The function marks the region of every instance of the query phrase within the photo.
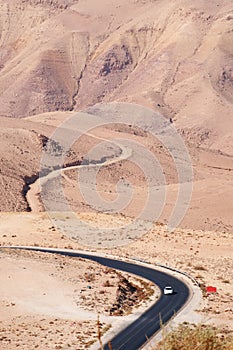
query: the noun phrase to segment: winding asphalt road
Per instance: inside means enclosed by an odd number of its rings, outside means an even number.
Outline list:
[[[170,285],[174,288],[175,292],[173,295],[163,295],[162,293],[160,298],[136,320],[116,335],[111,341],[112,349],[115,350],[136,350],[141,348],[146,341],[154,335],[161,328],[161,322],[164,324],[168,322],[172,317],[176,313],[182,308],[187,301],[189,296],[189,289],[182,281],[170,275],[163,272],[134,263],[132,263],[105,257],[90,255],[87,253],[72,252],[63,250],[56,250],[43,248],[15,247],[13,248],[32,250],[43,252],[54,253],[74,257],[79,257],[95,261],[105,266],[137,275],[151,281],[155,284],[162,290],[166,285]],[[103,350],[110,350],[109,346],[105,345]]]

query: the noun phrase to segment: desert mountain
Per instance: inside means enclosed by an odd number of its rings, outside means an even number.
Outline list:
[[[135,302],[151,296],[154,303],[157,297],[157,286],[153,296],[151,286],[145,281],[84,260],[53,254],[4,249],[10,246],[27,246],[76,249],[83,249],[151,263],[151,268],[159,263],[187,273],[198,281],[203,293],[202,301],[196,286],[190,296],[188,308],[179,316],[182,322],[213,324],[222,329],[218,339],[224,347],[226,336],[232,332],[233,311],[232,292],[233,267],[232,263],[233,193],[233,0],[0,0],[0,316],[0,341],[2,350],[30,349],[89,349],[101,334],[115,334],[149,306],[149,299],[141,304]],[[107,314],[121,315],[124,311],[131,312],[134,304],[135,314],[126,319],[119,316],[113,318]],[[171,234],[168,229],[173,211],[178,219]],[[106,116],[107,123],[94,127],[91,122]],[[54,135],[63,135],[62,140],[70,146],[65,151]],[[217,293],[207,293],[207,285],[216,288]],[[213,339],[213,335],[205,328],[202,334]],[[150,126],[146,117],[153,111]],[[134,126],[139,115],[141,124]],[[182,151],[176,146],[181,139]],[[177,327],[173,317],[171,328]],[[118,120],[125,115],[124,124]],[[75,138],[77,129],[82,134]]]
[[[40,155],[44,138],[48,137],[57,124],[56,120],[61,122],[72,112],[79,111],[100,102],[119,101],[137,103],[151,108],[172,119],[190,149],[197,180],[194,189],[194,202],[190,208],[194,216],[194,225],[213,228],[217,225],[229,229],[231,222],[230,207],[232,163],[233,93],[232,49],[233,45],[233,2],[229,0],[217,1],[191,0],[100,0],[97,7],[95,0],[49,0],[13,0],[7,1],[0,0],[0,105],[1,127],[1,210],[27,210],[24,194],[25,178],[33,176],[38,172]],[[220,210],[225,219],[224,223],[218,219]],[[201,215],[202,219],[201,224],[195,219]],[[110,177],[106,174],[102,174],[104,180]],[[221,206],[227,199],[227,208]],[[209,202],[217,204],[210,208]],[[112,168],[112,174],[116,175],[116,171]]]
[[[174,117],[180,127],[195,127],[200,139],[212,135],[211,147],[229,152],[230,128],[232,124],[233,81],[232,70],[233,22],[232,1],[186,1],[148,0],[141,1],[109,0],[102,0],[96,8],[94,0],[71,1],[13,0],[0,2],[1,19],[0,92],[0,114],[9,117],[24,117],[51,111],[69,111],[78,110],[101,101],[107,102],[116,100],[140,103],[160,110],[164,115]]]

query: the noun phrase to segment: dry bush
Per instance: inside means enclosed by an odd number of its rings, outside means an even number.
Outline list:
[[[157,350],[233,350],[233,337],[221,334],[214,327],[204,325],[200,325],[196,326],[188,324],[182,324],[175,330],[166,335],[163,340],[159,344]]]
[[[201,265],[198,265],[194,267],[195,270],[204,271],[206,271],[206,268],[205,267]]]
[[[106,280],[103,285],[105,287],[112,287],[113,285],[108,281],[110,280]]]

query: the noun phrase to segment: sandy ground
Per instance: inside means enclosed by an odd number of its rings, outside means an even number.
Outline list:
[[[154,136],[136,128],[131,129],[126,125],[117,125],[109,127],[100,127],[90,131],[88,141],[80,139],[75,145],[74,152],[81,151],[85,155],[93,149],[101,141],[107,137],[112,148],[117,141],[129,150],[129,158],[121,162],[117,161],[102,167],[95,173],[83,173],[78,169],[66,170],[62,173],[63,179],[63,192],[72,210],[76,212],[91,211],[96,198],[96,192],[100,195],[102,200],[109,202],[116,200],[119,192],[121,196],[123,209],[117,211],[124,215],[135,217],[141,212],[147,199],[147,194],[151,187],[162,183],[159,173],[160,169],[152,162],[158,163],[165,177],[166,198],[161,213],[153,218],[158,221],[166,224],[171,213],[179,190],[177,169],[174,161],[165,146]],[[187,212],[180,224],[180,228],[187,228],[207,230],[232,232],[233,223],[232,218],[233,204],[231,199],[233,194],[231,185],[232,181],[233,162],[232,157],[227,154],[198,146],[200,134],[182,135],[188,150],[193,168],[192,195]],[[27,118],[36,125],[42,122],[46,125],[52,127],[62,126],[67,117],[65,113],[53,113]],[[140,156],[136,148],[140,146],[144,150],[148,150],[152,153],[147,164],[140,164]],[[108,146],[104,145],[95,151],[96,158],[100,159],[103,151],[108,155]],[[47,183],[46,192],[52,199],[54,195],[54,185]],[[92,189],[92,200],[87,201],[88,196],[83,198],[87,188]],[[129,183],[133,192],[131,200],[128,204],[129,194],[126,189]],[[120,180],[125,181],[125,188],[121,191],[117,187]],[[155,197],[155,207],[160,205],[160,199]],[[39,199],[35,204],[35,208],[40,208]],[[38,183],[32,190],[38,193]],[[106,206],[97,208],[101,211],[106,210]],[[149,184],[150,177],[155,179]],[[80,190],[80,181],[84,184]],[[137,114],[137,106],[133,109]],[[67,116],[72,118],[75,114]],[[155,172],[155,175],[147,175]],[[111,205],[107,208],[111,211]],[[130,151],[133,156],[131,160]],[[33,204],[36,198],[32,199]]]
[[[195,149],[190,139],[190,152],[195,166],[192,198],[188,211],[179,228],[172,234],[167,232],[165,225],[173,207],[178,189],[176,172],[167,153],[160,149],[158,142],[135,129],[132,133],[127,127],[117,126],[114,130],[102,128],[91,131],[92,135],[85,139],[82,150],[85,153],[107,135],[109,140],[124,138],[131,141],[135,141],[154,152],[166,174],[167,188],[166,203],[156,225],[147,233],[147,222],[140,221],[128,232],[124,225],[134,222],[134,218],[145,205],[147,184],[143,172],[128,159],[102,167],[98,172],[96,192],[106,201],[111,201],[117,198],[118,189],[115,185],[123,175],[133,186],[134,196],[129,205],[122,210],[120,215],[111,213],[110,206],[106,213],[96,213],[103,210],[95,210],[85,200],[80,192],[77,180],[77,169],[63,171],[62,184],[64,193],[75,214],[61,212],[48,214],[37,212],[43,210],[39,196],[40,187],[32,185],[28,198],[30,207],[36,212],[28,213],[0,213],[0,245],[29,245],[68,248],[81,248],[94,250],[105,246],[110,247],[103,251],[126,257],[134,257],[170,265],[189,273],[201,283],[204,291],[209,284],[217,287],[217,294],[205,296],[199,310],[205,322],[210,322],[231,329],[233,307],[231,297],[232,263],[232,230],[231,199],[232,195],[231,176],[232,159],[225,155],[202,149]],[[13,315],[14,322],[11,329],[11,322],[3,320],[3,329],[10,334],[24,318],[28,333],[33,332],[33,328],[45,323],[45,329],[52,315],[57,319],[58,327],[73,321],[74,315],[70,312],[65,319],[61,317],[61,310],[51,307],[42,319],[35,311],[32,316],[26,308],[18,315]],[[89,323],[83,326],[87,333],[81,333],[83,343],[94,340],[87,331],[96,323],[96,315],[93,311],[95,297],[92,295],[91,300],[87,299],[90,307],[83,305],[84,309],[78,309],[79,316],[74,321],[83,325],[84,317]],[[33,128],[43,127],[41,121],[48,127],[55,127],[65,119],[67,115],[54,113],[27,119],[33,124]],[[105,228],[118,228],[117,236],[110,236],[103,233]],[[54,184],[46,184],[46,193],[53,198],[54,194]],[[114,296],[109,294],[100,309],[104,315],[104,306]],[[92,230],[89,235],[82,223],[91,224]],[[80,144],[78,142],[73,149],[77,159]],[[112,320],[103,319],[104,326],[112,325]],[[121,196],[127,201],[127,193],[122,188]],[[9,300],[3,307],[8,309],[14,301]],[[14,265],[10,264],[6,267],[9,272],[14,271]],[[36,273],[45,273],[43,264]],[[36,284],[35,289],[42,292],[42,285]],[[70,335],[64,343],[73,341],[73,335]],[[67,300],[67,307],[73,309],[71,301]],[[68,269],[65,275],[72,276],[72,271]],[[60,281],[60,285],[64,290],[64,281]],[[14,345],[19,341],[19,336],[16,336]],[[48,344],[54,344],[52,336]],[[25,262],[18,257],[20,264]],[[81,220],[81,226],[76,222]],[[113,248],[123,244],[123,247]],[[89,186],[87,181],[85,189]],[[39,338],[43,339],[43,333]]]
[[[68,347],[83,349],[90,345],[97,340],[98,332],[97,320],[100,319],[100,329],[103,335],[116,322],[124,322],[124,317],[111,315],[111,310],[116,302],[118,286],[122,284],[122,278],[126,278],[132,285],[142,287],[144,291],[144,298],[134,300],[133,310],[129,309],[129,299],[123,310],[123,315],[139,309],[140,304],[145,306],[144,299],[150,298],[153,291],[153,299],[159,292],[150,284],[143,285],[139,279],[124,273],[123,275],[115,271],[92,262],[81,259],[68,258],[55,255],[24,251],[15,251],[5,250],[0,252],[1,265],[0,290],[1,301],[0,306],[1,313],[0,328],[1,349],[14,349],[21,347],[28,349],[35,347],[43,350],[45,346],[52,349],[62,349]]]
[[[39,245],[53,247],[96,249],[108,245],[105,251],[124,256],[131,256],[172,265],[192,274],[205,286],[212,285],[217,286],[217,294],[205,296],[200,312],[206,321],[229,326],[232,321],[232,256],[233,202],[232,173],[233,169],[232,116],[233,111],[232,38],[232,1],[171,0],[101,0],[96,7],[95,0],[10,1],[0,0],[1,21],[0,56],[0,245]],[[54,221],[42,212],[43,208],[37,195],[40,189],[37,185],[29,193],[29,203],[25,195],[40,170],[42,149],[55,129],[74,113],[98,103],[114,101],[136,103],[151,108],[168,119],[183,138],[190,155],[194,171],[192,196],[187,212],[177,230],[171,235],[165,229],[175,203],[179,189],[176,170],[172,159],[165,147],[145,132],[146,122],[142,131],[131,126],[135,112],[129,115],[129,125],[100,127],[73,144],[65,160],[65,165],[79,162],[93,147],[98,145],[97,160],[103,155],[119,156],[119,149],[114,142],[103,146],[100,140],[120,138],[143,145],[158,161],[166,180],[166,201],[151,230],[147,232],[147,224],[142,220],[126,235],[125,224],[131,223],[144,207],[148,189],[147,178],[140,167],[129,158],[100,168],[96,178],[84,176],[84,193],[90,191],[89,203],[80,190],[76,170],[64,170],[62,178],[62,190],[76,216],[71,219],[66,212],[54,213]],[[73,281],[64,282],[62,271],[54,261],[22,256],[1,254],[1,325],[1,345],[8,349],[19,347],[53,347],[85,347],[85,342],[91,342],[96,319],[73,320]],[[58,297],[65,302],[70,313],[68,318],[62,318],[62,310],[55,307],[46,316],[32,310],[36,302],[27,304],[26,276],[34,283],[39,302],[52,300],[53,285],[62,290]],[[56,203],[57,182],[46,184],[46,194]],[[121,227],[119,235],[105,237],[103,228]],[[76,228],[77,216],[78,220],[94,226],[89,236],[81,224]],[[126,204],[118,210],[112,210],[112,204],[120,199]],[[90,311],[83,303],[81,312],[75,304],[75,309],[86,318]],[[13,276],[21,287],[16,291],[12,285]],[[151,207],[152,212],[160,203],[159,197]],[[82,276],[89,264],[83,262]],[[82,337],[82,345],[77,345],[77,336]],[[150,162],[149,171],[154,172],[154,163]],[[43,284],[44,278],[49,281],[48,287]],[[92,121],[89,115],[84,126]],[[93,199],[97,200],[97,205],[92,208]],[[31,205],[34,212],[26,213]],[[113,248],[124,242],[124,247]],[[47,287],[46,296],[41,292]],[[63,229],[59,231],[57,227],[62,224]],[[112,301],[112,293],[106,303]],[[103,327],[110,325],[107,319]],[[22,278],[17,280],[18,272]]]
[[[122,247],[102,250],[102,251],[121,256],[138,258],[147,260],[153,263],[160,263],[174,267],[190,274],[197,279],[204,289],[209,285],[217,287],[217,293],[210,295],[204,297],[202,306],[199,311],[203,314],[205,321],[213,322],[231,327],[233,316],[233,308],[231,295],[232,265],[232,235],[226,232],[219,232],[196,230],[186,230],[178,229],[173,233],[168,233],[165,226],[157,224],[153,229],[138,240]],[[54,247],[61,248],[78,249],[82,248],[87,249],[91,248],[82,246],[57,231],[50,221],[46,214],[25,214],[1,214],[1,226],[0,233],[1,245],[29,245]],[[90,214],[82,216],[91,223],[95,224],[100,221],[107,226],[116,219],[114,216],[101,214]],[[19,219],[22,227],[18,229]],[[97,251],[94,247],[91,251]]]

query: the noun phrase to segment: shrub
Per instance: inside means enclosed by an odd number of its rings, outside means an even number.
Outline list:
[[[206,268],[205,267],[201,265],[198,265],[194,267],[195,270],[204,271],[206,271]]]
[[[211,326],[201,325],[195,326],[188,324],[182,324],[175,330],[167,334],[164,338],[159,344],[157,350],[220,350],[233,350],[233,338],[229,336],[220,335],[218,331]]]

